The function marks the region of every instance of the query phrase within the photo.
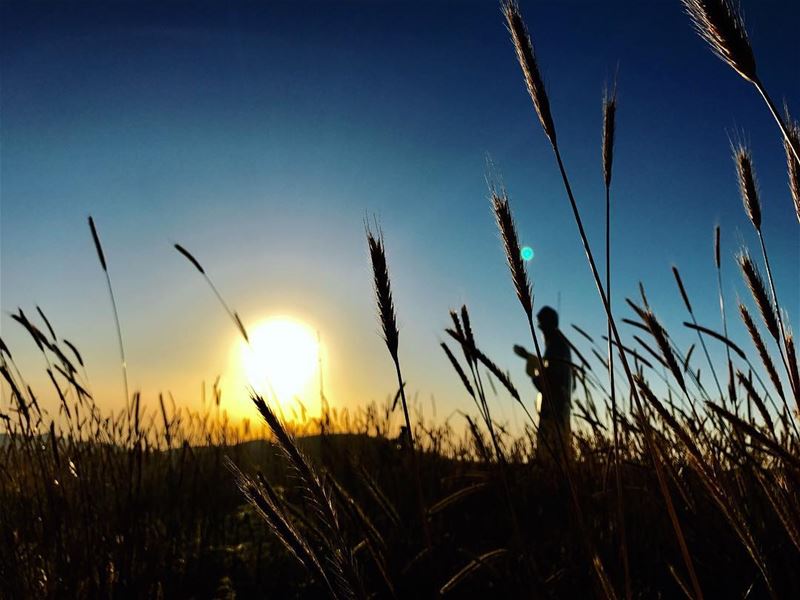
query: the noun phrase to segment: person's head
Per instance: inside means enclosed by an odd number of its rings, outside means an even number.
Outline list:
[[[538,327],[546,334],[552,333],[558,329],[558,313],[552,308],[548,306],[544,306],[537,314]]]

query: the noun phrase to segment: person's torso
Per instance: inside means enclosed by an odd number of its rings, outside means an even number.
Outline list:
[[[547,339],[544,357],[547,364],[547,370],[548,384],[551,389],[552,398],[544,398],[542,403],[541,418],[547,418],[559,416],[563,419],[569,419],[571,401],[572,383],[571,352],[568,342],[559,330]]]

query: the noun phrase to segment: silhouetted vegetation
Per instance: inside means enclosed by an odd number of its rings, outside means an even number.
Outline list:
[[[79,348],[58,336],[42,310],[33,321],[21,309],[11,317],[29,333],[44,358],[59,408],[55,415],[43,408],[1,339],[0,369],[5,401],[0,410],[5,430],[0,441],[0,596],[9,598],[172,597],[477,597],[777,598],[800,598],[800,433],[797,428],[800,382],[794,339],[772,277],[752,156],[746,147],[735,148],[734,159],[745,211],[758,236],[761,256],[755,260],[744,247],[736,261],[757,313],[739,301],[737,309],[754,347],[746,350],[729,339],[719,246],[721,231],[716,227],[713,263],[719,284],[720,327],[698,323],[691,297],[676,266],[674,302],[684,306],[700,350],[679,348],[650,305],[642,285],[640,297],[610,304],[612,254],[609,242],[613,148],[617,107],[613,92],[604,102],[600,152],[606,202],[605,279],[601,277],[558,146],[556,115],[549,102],[531,38],[515,2],[503,2],[502,9],[536,114],[550,145],[606,317],[599,338],[575,324],[570,332],[574,361],[573,431],[567,447],[553,449],[561,459],[546,464],[537,459],[536,412],[505,371],[480,349],[485,332],[473,330],[467,306],[453,311],[442,350],[464,388],[463,424],[425,422],[407,398],[400,364],[404,349],[391,290],[391,247],[378,232],[366,231],[379,316],[398,393],[384,403],[348,411],[323,405],[320,418],[295,421],[280,418],[273,398],[252,397],[263,422],[230,423],[217,388],[202,412],[191,412],[160,396],[156,410],[145,410],[136,392],[119,413],[110,415],[89,392]],[[682,0],[712,50],[760,92],[778,124],[785,147],[790,190],[800,219],[797,125],[777,113],[756,73],[756,61],[743,23],[729,0]],[[509,293],[516,294],[540,364],[543,358],[533,320],[536,300],[520,250],[511,204],[506,190],[494,184],[489,193],[502,243],[497,266],[505,259],[510,272]],[[527,419],[521,432],[512,432],[491,413],[499,402],[524,407]],[[247,331],[194,256],[176,245],[211,287],[246,342]],[[105,277],[109,267],[93,220],[91,232]],[[713,363],[710,346],[725,354],[724,369]],[[624,339],[618,322],[630,327]]]

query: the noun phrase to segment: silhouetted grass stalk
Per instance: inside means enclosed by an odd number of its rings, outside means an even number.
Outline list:
[[[800,223],[800,164],[795,158],[792,152],[793,148],[800,148],[800,125],[789,116],[788,109],[786,111],[786,118],[790,141],[784,139],[784,146],[786,155],[787,167],[787,172],[789,187],[792,198],[797,219]]]
[[[794,393],[794,387],[790,361],[784,354],[780,341],[781,335],[778,318],[775,313],[775,308],[769,297],[760,273],[747,252],[743,251],[739,256],[738,260],[742,273],[761,316],[768,331],[778,347],[779,354],[789,377],[791,389]],[[761,348],[756,340],[761,337],[752,333],[757,330],[744,321],[766,365],[763,357],[767,356],[766,350]],[[769,376],[773,379],[773,383],[779,380],[776,373],[769,371]],[[785,395],[779,391],[782,399],[786,403]],[[776,389],[780,390],[780,385],[776,383]],[[796,395],[796,401],[800,402]]]
[[[723,392],[712,361],[703,337],[699,329],[696,328],[695,330],[708,364],[720,396],[725,406],[725,396]],[[698,324],[693,310],[679,272],[676,266],[672,266],[672,271],[681,295],[683,301],[691,318],[694,325],[697,326]]]
[[[175,243],[174,248],[182,255],[198,270],[205,280],[245,340],[249,345],[249,336],[238,314],[229,307],[220,293],[218,289],[197,259],[187,250],[182,245]]]
[[[728,338],[727,322],[722,281],[721,256],[721,250],[720,246],[721,242],[721,229],[718,224],[715,228],[714,239],[714,255],[717,278],[717,282],[719,305],[724,337]],[[733,406],[736,407],[737,400],[736,395],[736,389],[733,371],[733,364],[731,360],[730,349],[726,343],[725,349],[728,369],[728,389],[729,397]]]
[[[418,461],[415,448],[412,427],[398,353],[399,345],[399,331],[397,327],[395,311],[385,252],[383,237],[380,231],[375,234],[366,226],[366,235],[372,268],[375,297],[384,340],[394,365],[398,384],[401,403],[405,422],[406,438],[405,444],[412,461],[421,522],[427,546],[431,548],[431,538],[426,515],[425,503],[423,495]]]
[[[550,383],[543,356],[533,322],[533,296],[532,289],[525,264],[522,259],[516,226],[505,190],[495,190],[492,183],[490,190],[493,211],[504,248],[506,260],[517,297],[524,311],[534,345],[535,355],[542,366],[541,379],[543,383],[543,396],[552,397],[550,393]],[[567,454],[565,447],[560,453],[566,458]]]
[[[503,3],[503,10],[527,87],[542,126],[554,152],[557,163],[590,268],[615,340],[621,347],[621,339],[609,307],[608,300],[596,266],[594,258],[558,147],[555,128],[550,111],[549,103],[535,56],[532,43],[518,7],[513,0],[508,0]],[[703,597],[691,557],[676,515],[672,520],[685,563],[690,576],[694,593],[697,598]],[[675,515],[674,509],[670,494],[665,482],[660,459],[656,454],[649,425],[645,424],[644,431],[662,491],[671,516]],[[631,370],[624,352],[620,352],[620,359],[631,389],[631,394],[640,414],[644,419],[644,413]]]
[[[533,323],[533,296],[526,268],[522,260],[515,224],[507,196],[504,191],[499,193],[491,188],[492,204],[498,227],[504,247],[506,259],[517,295],[525,313],[534,344],[536,355],[542,368],[543,396],[547,399],[553,399],[546,366],[541,352]],[[597,555],[586,531],[575,484],[571,470],[570,452],[567,444],[571,443],[564,434],[561,423],[557,421],[558,433],[556,437],[557,448],[547,448],[551,454],[559,457],[558,466],[565,474],[570,492],[570,496],[580,531],[599,582],[607,597],[616,597],[609,582],[602,562]]]
[[[614,472],[616,493],[616,512],[620,541],[620,554],[623,565],[625,592],[626,599],[630,600],[633,594],[630,573],[624,512],[624,502],[620,472],[619,453],[618,409],[615,385],[614,356],[610,318],[607,321],[607,362],[609,382],[612,423]],[[617,100],[616,99],[616,80],[611,92],[606,92],[603,103],[602,164],[605,188],[605,249],[606,289],[608,297],[609,313],[612,309],[611,274],[611,201],[610,192],[612,180]]]
[[[684,322],[683,325],[688,328],[698,330],[715,339],[723,343],[726,347],[726,351],[730,352],[731,350],[741,359],[746,363],[765,393],[765,396],[774,404],[766,384],[760,376],[750,360],[742,349],[725,336],[703,326],[688,322]],[[747,319],[750,319],[749,314],[744,306],[740,304],[740,308],[747,313]],[[774,372],[774,368],[768,355],[767,359]],[[778,388],[780,393],[783,393],[780,387],[780,382],[778,381]],[[761,338],[755,330],[756,337]],[[750,324],[752,325],[751,319]]]
[[[750,150],[743,144],[739,144],[734,150],[734,160],[736,164],[739,188],[745,210],[758,236],[771,294],[771,301],[778,327],[778,331],[773,333],[774,338],[777,332],[776,340],[781,357],[788,374],[789,370],[788,360],[785,356],[785,346],[786,334],[772,274],[771,268],[762,229],[762,220],[761,205],[755,171]],[[798,399],[798,391],[790,377],[790,386],[794,396]]]
[[[506,504],[511,522],[514,542],[524,560],[524,564],[529,573],[536,573],[540,579],[538,567],[525,548],[517,513],[513,500],[508,474],[508,463],[494,425],[481,378],[478,362],[482,362],[494,373],[515,399],[522,403],[518,393],[508,377],[491,361],[477,347],[466,305],[462,305],[461,317],[454,311],[449,311],[455,329],[446,329],[446,332],[460,344],[470,371],[474,385],[470,385],[462,368],[444,343],[442,346],[478,407],[491,439],[498,465],[498,470]],[[477,428],[471,425],[477,435]]]
[[[125,355],[124,346],[117,306],[114,295],[106,260],[96,227],[93,218],[89,216],[88,221],[94,243],[100,263],[104,273],[111,302],[117,336],[122,367],[125,398],[125,404],[130,416],[130,400],[127,371],[127,364]]]
[[[739,11],[730,0],[681,0],[694,25],[697,32],[709,45],[712,51],[732,68],[744,79],[754,85],[759,94],[763,99],[782,133],[785,142],[796,160],[800,165],[800,145],[794,140],[757,74],[756,62],[743,19]]]

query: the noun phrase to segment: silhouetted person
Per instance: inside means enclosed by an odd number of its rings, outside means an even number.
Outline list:
[[[571,456],[571,394],[573,388],[570,345],[558,327],[558,313],[550,307],[545,306],[537,314],[538,327],[543,332],[545,347],[543,358],[544,364],[543,369],[537,357],[518,345],[513,349],[519,355],[527,359],[526,371],[541,394],[541,405],[539,409],[539,423],[537,441],[537,458],[546,463],[559,459],[565,452],[568,458]]]
[[[400,450],[408,450],[408,429],[405,425],[401,425],[400,432],[396,440],[396,442]]]

